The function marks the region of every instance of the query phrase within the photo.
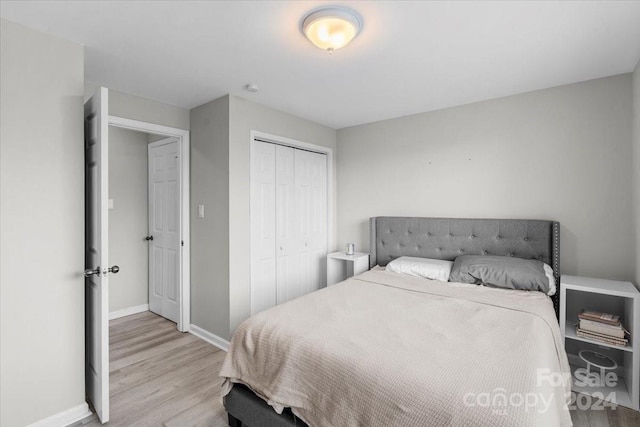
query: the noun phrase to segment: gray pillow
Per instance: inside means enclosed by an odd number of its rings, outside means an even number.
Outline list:
[[[549,293],[549,281],[544,270],[543,263],[539,260],[500,256],[464,255],[456,258],[449,278],[449,282],[457,282],[488,285],[494,287],[510,289],[539,291]]]

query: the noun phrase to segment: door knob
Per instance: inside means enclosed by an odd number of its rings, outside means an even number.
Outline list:
[[[100,274],[100,266],[97,267],[97,268],[93,270],[91,269],[86,269],[84,272],[84,277],[90,277],[94,275],[99,276]]]
[[[108,272],[115,274],[119,272],[119,266],[115,265],[107,269]]]
[[[154,240],[153,236],[147,236],[146,235],[145,240],[149,241],[153,241]]]

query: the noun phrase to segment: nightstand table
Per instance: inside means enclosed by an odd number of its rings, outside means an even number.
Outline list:
[[[610,402],[636,410],[639,410],[640,380],[640,293],[632,283],[600,279],[562,275],[560,286],[560,328],[571,367],[574,392],[601,397]],[[625,347],[599,342],[588,338],[576,336],[576,325],[578,321],[578,314],[583,310],[587,310],[620,315],[622,324],[630,333],[627,337],[628,343]],[[614,371],[617,377],[617,384],[608,386],[578,385],[574,374],[577,368],[585,368],[586,364],[577,356],[581,350],[591,350],[609,357],[617,363],[617,367]]]
[[[333,285],[355,275],[357,275],[369,270],[369,253],[356,252],[352,255],[348,255],[344,252],[335,252],[327,255],[327,286]]]

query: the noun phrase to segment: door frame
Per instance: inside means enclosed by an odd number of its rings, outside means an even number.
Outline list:
[[[180,265],[181,270],[178,295],[179,300],[177,329],[182,332],[188,332],[190,327],[190,206],[190,131],[116,116],[109,115],[108,125],[120,128],[177,138],[181,158],[180,171],[181,184],[180,189],[180,238],[182,242]]]
[[[334,177],[333,173],[334,169],[334,162],[333,149],[328,147],[300,141],[255,130],[250,130],[250,159],[252,158],[251,152],[254,140],[264,141],[265,142],[323,154],[327,155],[327,249],[327,253],[333,252],[334,238]],[[253,166],[250,161],[250,182],[252,182],[252,176]],[[250,275],[249,285],[251,290],[251,273]],[[250,254],[251,252],[251,237],[250,239]],[[323,284],[326,288],[327,283]]]

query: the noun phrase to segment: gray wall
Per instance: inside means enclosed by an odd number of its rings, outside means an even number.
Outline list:
[[[83,59],[83,46],[34,31],[5,20],[0,20],[0,207],[0,326],[0,424],[4,427],[23,426],[85,403],[84,362],[84,270]]]
[[[111,312],[148,303],[148,243],[143,239],[148,233],[148,134],[115,127],[109,127],[109,198],[114,200],[114,209],[109,210],[109,260],[112,265],[119,265],[121,269],[119,273],[109,277],[109,311]]]
[[[192,181],[191,185],[192,235],[192,323],[228,340],[239,323],[250,315],[249,275],[249,261],[250,131],[255,130],[332,148],[336,147],[336,133],[333,129],[233,96],[226,96],[191,110],[191,165]],[[197,206],[205,204],[206,214],[204,219],[197,218]]]
[[[109,114],[115,116],[182,129],[189,129],[190,121],[189,110],[140,97],[109,89]],[[100,85],[93,83],[85,83],[84,96],[85,100],[91,97],[99,87]]]
[[[567,274],[630,280],[634,277],[634,228],[632,211],[631,74],[626,74],[448,109],[342,129],[338,131],[338,243],[355,242],[359,249],[368,249],[367,217],[383,215],[451,217],[482,217],[553,219],[561,221],[562,271]]]
[[[191,323],[207,330],[223,338],[229,338],[229,97],[226,96],[191,110]],[[205,205],[205,218],[198,218],[198,205]]]
[[[635,281],[636,285],[640,290],[640,60],[635,68],[633,75],[633,150],[634,192],[634,198],[635,236]]]
[[[229,128],[229,218],[230,260],[229,264],[230,302],[230,325],[231,333],[245,319],[250,315],[249,247],[250,241],[249,225],[250,221],[249,207],[250,203],[250,131],[254,130],[332,148],[335,156],[336,140],[336,131],[329,127],[254,103],[239,97],[230,96]]]

